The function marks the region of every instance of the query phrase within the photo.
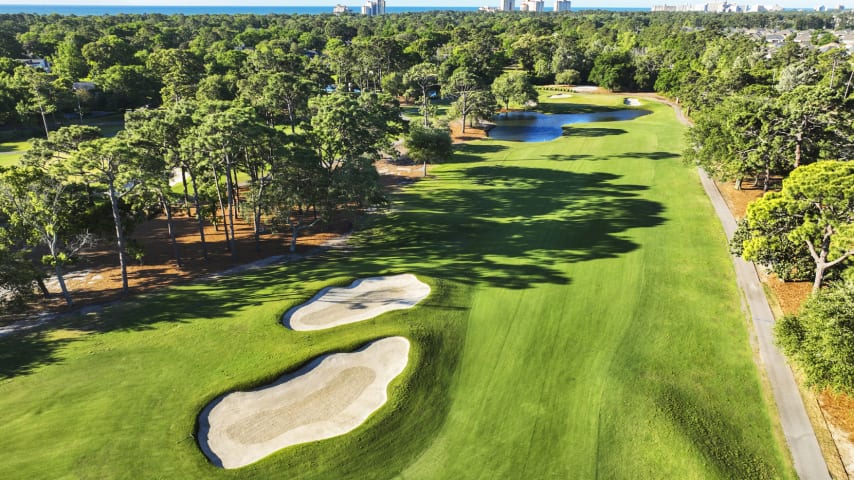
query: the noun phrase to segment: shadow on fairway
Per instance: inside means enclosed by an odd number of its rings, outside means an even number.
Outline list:
[[[587,137],[592,138],[599,137],[620,135],[628,133],[626,130],[617,128],[593,127],[583,127],[563,126],[563,137]]]
[[[544,158],[554,161],[570,161],[577,160],[600,161],[606,161],[618,159],[658,160],[666,160],[680,157],[679,153],[661,151],[655,152],[631,152],[620,154],[616,154],[612,156],[596,157],[585,154],[574,154],[570,155],[556,154],[545,155]]]
[[[483,161],[484,155],[491,154],[507,150],[507,146],[490,143],[475,142],[456,146],[454,155],[448,160],[442,163],[445,164],[471,163]]]
[[[620,234],[630,229],[652,227],[664,223],[663,205],[640,197],[646,186],[618,184],[619,176],[606,173],[577,173],[535,168],[500,166],[474,166],[460,173],[477,188],[469,187],[431,191],[407,200],[408,211],[399,213],[376,225],[362,237],[361,255],[368,256],[380,252],[383,259],[397,264],[417,266],[416,272],[465,283],[486,283],[494,287],[520,289],[539,283],[566,284],[571,281],[557,264],[615,257],[635,250],[640,246]]]
[[[726,414],[718,411],[710,411],[688,393],[674,386],[664,386],[657,399],[658,407],[683,436],[702,454],[719,473],[721,478],[779,478],[779,474],[773,466],[762,460],[750,443],[744,439],[739,426],[728,423],[725,419],[730,417]]]
[[[657,160],[663,160],[676,158],[680,157],[680,154],[672,152],[660,151],[654,152],[637,152],[625,153],[618,156],[620,158],[644,159]]]
[[[208,282],[203,285],[177,286],[153,295],[142,296],[109,309],[107,314],[71,317],[51,324],[44,330],[71,328],[93,332],[151,329],[158,322],[187,322],[231,316],[271,301],[300,300],[315,294],[302,286],[312,282],[344,277],[362,277],[392,272],[411,272],[468,285],[483,284],[506,289],[524,289],[536,284],[569,284],[565,264],[619,256],[641,247],[623,234],[632,229],[658,226],[665,221],[662,204],[642,198],[646,186],[619,183],[620,177],[610,173],[579,173],[511,166],[484,166],[476,164],[458,173],[467,180],[457,183],[452,179],[435,189],[409,188],[399,195],[406,197],[405,210],[375,217],[366,228],[353,237],[347,251],[334,251],[296,263]],[[15,336],[0,340],[0,375],[7,377],[29,373],[35,366],[56,362],[55,352],[65,341],[50,341],[40,332],[23,338]],[[471,147],[480,154],[505,148],[497,145],[479,145]]]
[[[63,340],[50,340],[45,332],[37,332],[24,335],[16,335],[8,336],[0,340],[0,379],[9,378],[30,373],[39,366],[57,363],[60,361],[56,354],[59,349],[67,342]]]
[[[606,106],[586,104],[564,103],[540,103],[535,110],[543,113],[558,114],[587,113],[624,111],[629,109],[631,109],[625,106]]]

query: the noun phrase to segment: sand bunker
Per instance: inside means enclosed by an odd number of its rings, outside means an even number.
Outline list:
[[[388,384],[403,371],[408,361],[409,341],[402,337],[390,337],[373,342],[357,352],[335,354],[321,357],[296,373],[283,376],[271,385],[249,392],[234,392],[219,398],[207,406],[200,415],[199,441],[203,451],[214,464],[228,469],[237,468],[253,463],[281,449],[297,444],[321,440],[345,434],[355,429],[387,401]]]
[[[625,99],[624,100],[624,104],[630,106],[641,106],[641,101],[635,98],[627,98]]]
[[[571,94],[562,93],[558,94],[551,95],[548,97],[554,99],[567,98],[571,98],[572,96]]]
[[[302,331],[319,330],[366,320],[370,319],[388,311],[411,308],[428,296],[431,288],[411,274],[403,274],[394,276],[375,277],[358,280],[348,287],[332,287],[323,289],[309,301],[288,311],[283,318],[284,324],[291,329]]]

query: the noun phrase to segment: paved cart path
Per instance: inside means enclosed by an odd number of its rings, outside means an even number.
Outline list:
[[[785,358],[773,342],[773,329],[775,320],[754,264],[733,255],[737,279],[752,317],[759,345],[760,358],[764,366],[771,385],[784,434],[790,450],[798,476],[803,480],[831,479],[830,474],[805,408],[792,372],[787,363]],[[736,228],[736,221],[715,184],[703,169],[699,169],[700,180],[723,226],[727,238],[731,238]],[[656,99],[672,106],[680,123],[690,126],[690,122],[678,106],[660,98]]]

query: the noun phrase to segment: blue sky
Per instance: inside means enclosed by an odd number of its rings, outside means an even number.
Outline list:
[[[169,6],[184,5],[217,5],[221,6],[236,5],[246,6],[251,5],[267,5],[290,6],[333,5],[337,3],[343,3],[349,5],[356,5],[364,3],[360,0],[247,0],[243,1],[227,0],[0,0],[0,4],[53,5],[165,5]],[[649,7],[655,4],[680,4],[703,3],[710,0],[621,0],[613,1],[575,0],[572,5],[582,7],[606,6],[611,7]],[[392,6],[468,6],[497,5],[499,0],[387,0],[387,5]],[[786,8],[811,7],[819,4],[834,5],[839,1],[805,0],[734,0],[733,3],[744,4],[778,4]],[[551,0],[546,0],[546,4],[550,4]]]

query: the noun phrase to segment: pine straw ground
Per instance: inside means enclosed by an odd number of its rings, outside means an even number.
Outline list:
[[[827,389],[821,392],[802,391],[807,407],[808,412],[816,424],[826,423],[829,431],[837,437],[835,446],[829,432],[824,433],[817,431],[822,448],[826,450],[826,456],[841,456],[845,466],[828,463],[834,478],[850,478],[854,464],[854,398],[845,394],[837,394]],[[777,314],[796,314],[811,292],[812,282],[784,282],[773,274],[766,275],[760,270],[760,275],[767,286],[773,292],[778,304]],[[716,182],[718,187],[730,209],[737,219],[743,218],[749,203],[761,197],[763,192],[761,187],[754,187],[750,182],[745,182],[741,191],[735,190],[733,183]],[[805,380],[800,372],[796,372],[802,385]],[[775,182],[775,186],[779,189],[779,177]]]
[[[130,238],[141,246],[144,256],[140,264],[129,258],[128,276],[131,295],[158,289],[179,282],[186,282],[271,257],[289,254],[290,234],[286,231],[262,234],[257,249],[252,225],[239,218],[235,220],[236,256],[232,256],[228,251],[223,228],[216,228],[205,221],[205,234],[209,259],[204,261],[195,213],[192,209],[189,217],[184,209],[175,207],[173,219],[182,262],[181,268],[177,265],[169,238],[165,216],[161,215],[137,225]],[[32,317],[34,312],[50,312],[61,313],[87,306],[106,303],[121,298],[121,276],[114,239],[99,240],[97,245],[81,254],[76,264],[65,270],[65,280],[75,302],[71,309],[58,294],[59,287],[55,280],[48,280],[47,285],[52,297],[36,301],[31,310],[21,313],[0,312],[0,325]],[[297,253],[304,255],[345,234],[352,228],[352,221],[342,220],[321,230],[315,229],[302,232],[298,240]],[[383,185],[390,189],[409,183],[423,175],[423,166],[399,164],[383,159],[377,163]]]

